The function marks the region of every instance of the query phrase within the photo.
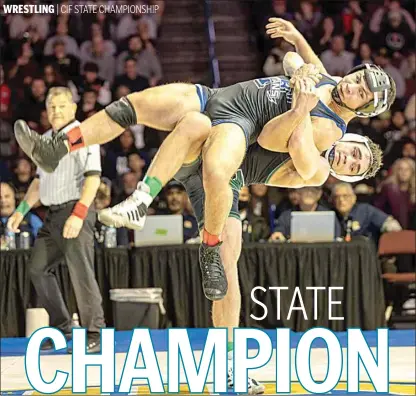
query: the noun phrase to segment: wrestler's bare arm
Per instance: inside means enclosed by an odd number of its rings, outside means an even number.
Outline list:
[[[305,117],[304,113],[295,108],[294,108],[270,120],[263,128],[257,140],[260,146],[268,150],[278,152],[288,152],[289,150],[288,144],[294,130],[301,124]]]
[[[284,188],[299,188],[309,186],[320,186],[324,184],[328,177],[330,168],[328,163],[325,159],[321,157],[317,165],[317,170],[315,174],[309,179],[305,180],[300,176],[295,167],[292,160],[290,160],[283,165],[276,173],[272,175],[267,184],[267,185],[272,186]]]
[[[301,124],[294,131],[289,141],[289,153],[295,167],[300,176],[305,180],[308,180],[313,177],[317,171],[320,158],[320,153],[316,147],[313,138],[313,129],[310,117],[305,117]]]
[[[269,24],[266,25],[266,32],[272,39],[281,38],[285,39],[288,42],[295,46],[297,52],[303,59],[307,63],[311,63],[317,66],[322,73],[327,74],[327,72],[324,66],[320,60],[301,33],[296,29],[294,25],[290,22],[280,18],[269,18]]]

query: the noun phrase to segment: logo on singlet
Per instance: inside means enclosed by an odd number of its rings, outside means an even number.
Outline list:
[[[266,95],[269,101],[275,104],[277,104],[282,95],[286,95],[287,102],[291,105],[292,99],[292,93],[289,84],[289,80],[283,79],[276,77],[271,77],[269,78],[264,78],[256,79],[255,83],[258,89],[263,89],[268,87],[268,92],[267,90]]]

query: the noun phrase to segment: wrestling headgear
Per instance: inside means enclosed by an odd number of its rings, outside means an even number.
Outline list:
[[[335,147],[337,143],[335,143],[332,148],[326,151],[325,156],[331,166],[330,169],[330,174],[336,178],[342,181],[352,183],[359,181],[365,178],[365,177],[369,171],[370,167],[363,174],[355,176],[347,175],[340,175],[335,172],[332,168],[332,164],[335,154]],[[371,157],[370,161],[370,165],[373,161],[373,154],[371,149],[369,145],[369,140],[367,137],[352,133],[346,133],[339,141],[343,142],[347,142],[364,143],[368,149]]]
[[[374,99],[357,109],[353,109],[344,104],[340,96],[338,90],[338,85],[332,91],[332,98],[337,104],[354,112],[358,117],[367,118],[376,116],[389,109],[395,97],[395,83],[383,69],[373,64],[365,64],[354,67],[346,74],[349,75],[360,70],[364,70],[364,74],[365,80],[370,90],[374,95]]]

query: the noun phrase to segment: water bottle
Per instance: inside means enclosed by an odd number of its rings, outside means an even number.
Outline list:
[[[76,313],[74,313],[72,319],[73,325],[74,327],[78,327],[78,328],[80,327],[79,318],[78,314]]]
[[[19,241],[19,248],[22,249],[29,249],[30,247],[30,236],[29,232],[23,232],[20,234]]]
[[[107,227],[107,229],[105,231],[105,235],[104,246],[107,248],[113,248],[117,247],[117,232],[116,228],[112,227]]]
[[[16,242],[15,233],[9,230],[7,230],[6,233],[6,242],[7,250],[15,250],[16,248]]]

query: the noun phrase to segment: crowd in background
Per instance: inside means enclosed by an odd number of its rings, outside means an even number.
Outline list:
[[[344,185],[334,189],[337,180],[331,176],[322,188],[289,190],[259,186],[244,188],[240,195],[240,207],[245,241],[285,240],[291,237],[285,219],[290,210],[324,210],[334,207],[338,216],[337,238],[360,233],[378,239],[379,233],[395,228],[416,229],[416,192],[415,179],[416,135],[416,109],[415,96],[416,66],[414,2],[390,0],[373,2],[314,0],[291,2],[284,0],[253,1],[253,32],[258,39],[259,55],[264,61],[259,75],[278,75],[283,73],[282,62],[285,53],[294,47],[282,40],[270,40],[266,35],[264,27],[269,17],[276,16],[292,21],[307,39],[331,75],[343,76],[354,66],[367,62],[375,63],[390,73],[397,85],[397,100],[390,110],[373,119],[357,119],[348,125],[348,131],[368,136],[381,146],[384,152],[384,166],[376,178],[357,183],[350,188]],[[22,153],[14,138],[12,125],[17,118],[25,119],[31,128],[42,134],[50,129],[45,107],[45,98],[50,87],[66,85],[70,88],[78,105],[77,120],[82,121],[104,108],[109,103],[131,92],[142,90],[164,82],[157,44],[163,21],[164,1],[148,0],[148,4],[159,4],[159,11],[155,14],[135,15],[87,14],[50,16],[46,15],[0,15],[0,49],[3,61],[0,67],[0,171],[2,183],[0,205],[2,224],[23,197],[35,173],[35,167]],[[141,125],[128,128],[118,139],[101,147],[103,178],[95,205],[100,209],[120,202],[132,193],[143,176],[164,135]],[[192,239],[197,233],[197,226],[184,188],[172,182],[151,208],[151,214],[180,213],[184,215],[185,240]],[[40,205],[32,213],[34,235],[45,212]],[[119,243],[126,246],[133,240],[126,230],[119,233]],[[356,202],[371,205],[362,211],[358,210]],[[355,209],[358,225],[348,220]]]

